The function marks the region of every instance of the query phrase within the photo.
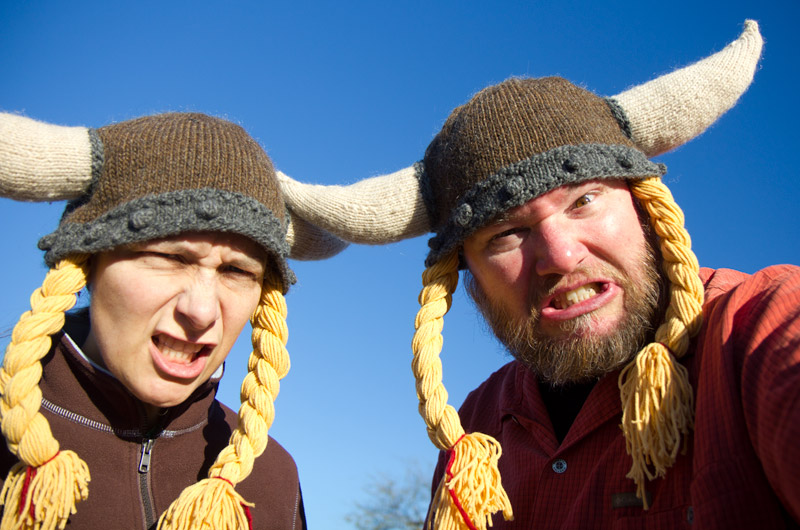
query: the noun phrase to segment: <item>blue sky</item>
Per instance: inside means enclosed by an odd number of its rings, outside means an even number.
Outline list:
[[[684,211],[700,265],[754,271],[773,263],[800,263],[800,237],[796,217],[800,188],[795,161],[800,135],[797,99],[800,2],[726,2],[724,8],[701,2],[516,1],[485,3],[466,0],[445,2],[88,2],[3,2],[0,6],[0,109],[54,123],[94,127],[163,111],[200,111],[237,121],[263,145],[279,169],[298,179],[318,183],[343,184],[397,170],[417,161],[451,110],[480,89],[511,76],[560,75],[599,94],[611,95],[709,55],[737,37],[746,18],[758,19],[767,44],[753,85],[736,106],[702,137],[657,159],[669,166],[665,180]],[[431,466],[436,456],[418,412],[410,363],[410,345],[427,237],[381,247],[352,247],[328,261],[292,263],[299,280],[288,296],[291,370],[281,387],[272,434],[294,455],[300,471],[311,528],[348,529],[342,517],[366,496],[371,477],[384,474],[401,478],[407,466]],[[64,204],[29,204],[0,199],[0,225],[7,254],[2,266],[5,295],[0,303],[1,345],[46,273],[36,241],[55,227]],[[453,406],[506,359],[460,290],[445,321],[444,378]],[[220,398],[235,409],[249,342],[245,336],[230,355]]]

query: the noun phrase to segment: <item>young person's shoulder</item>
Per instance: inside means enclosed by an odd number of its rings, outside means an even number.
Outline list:
[[[255,459],[253,470],[236,488],[245,501],[255,504],[251,509],[253,520],[252,528],[279,529],[277,528],[305,529],[305,516],[297,466],[293,458],[285,448],[273,438],[269,437],[264,453]],[[215,400],[215,405],[224,416],[223,420],[227,425],[228,432],[233,432],[238,422],[237,412]]]
[[[297,467],[292,456],[280,443],[276,441],[273,437],[269,436],[267,445],[263,455],[256,459],[255,466],[256,470],[260,468],[271,469],[271,473],[282,472],[297,476]],[[217,418],[217,421],[222,420],[227,425],[226,432],[231,433],[235,430],[238,424],[238,413],[216,399],[213,406],[217,407],[220,414]],[[209,420],[211,423],[216,415],[212,412]]]

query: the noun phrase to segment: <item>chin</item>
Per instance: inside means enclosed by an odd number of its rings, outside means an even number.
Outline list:
[[[152,387],[146,392],[135,395],[139,400],[148,405],[161,408],[169,408],[183,403],[191,394],[195,388],[193,385],[191,388],[183,388],[178,391],[174,389],[165,390],[161,392],[154,393]]]

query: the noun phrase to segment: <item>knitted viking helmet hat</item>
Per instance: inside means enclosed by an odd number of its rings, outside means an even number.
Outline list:
[[[647,159],[685,143],[701,133],[733,105],[751,83],[763,44],[756,21],[746,21],[742,35],[720,52],[696,63],[604,100],[559,78],[509,80],[479,93],[463,107],[456,108],[427,149],[423,162],[389,175],[368,179],[347,187],[305,185],[278,173],[287,201],[294,212],[350,242],[377,244],[400,240],[433,231],[423,282],[412,347],[420,410],[433,443],[450,454],[449,464],[432,504],[429,519],[438,528],[486,528],[498,510],[508,519],[513,515],[496,466],[501,452],[497,441],[480,433],[465,434],[455,409],[447,404],[447,394],[441,382],[442,316],[448,311],[458,278],[458,248],[465,238],[498,215],[562,185],[600,178],[626,178],[659,236],[664,266],[671,283],[670,304],[653,344],[646,346],[619,376],[623,411],[622,426],[633,463],[628,475],[637,485],[637,493],[642,499],[645,480],[663,475],[675,459],[681,440],[692,428],[693,398],[684,368],[672,358],[682,356],[701,322],[702,286],[697,276],[698,266],[683,224],[683,215],[659,178],[666,168]]]
[[[208,472],[208,478],[186,489],[159,520],[159,528],[247,528],[249,505],[233,488],[250,474],[255,458],[265,451],[280,379],[288,373],[286,307],[283,295],[295,280],[285,258],[320,259],[340,251],[347,244],[301,220],[292,234],[292,244],[287,242],[288,216],[271,161],[261,147],[238,125],[201,114],[174,113],[140,118],[97,129],[58,127],[7,114],[0,115],[0,193],[14,198],[32,200],[71,199],[56,231],[39,241],[50,269],[42,287],[32,295],[32,310],[24,314],[15,328],[0,371],[0,419],[9,449],[20,459],[7,476],[0,498],[5,507],[1,528],[63,528],[78,502],[88,496],[89,468],[73,451],[60,450],[45,418],[39,411],[41,363],[51,346],[50,336],[64,326],[64,312],[75,304],[75,296],[86,283],[89,255],[125,244],[156,239],[191,231],[229,232],[246,236],[266,250],[268,264],[259,303],[251,319],[253,349],[241,393],[240,423]]]

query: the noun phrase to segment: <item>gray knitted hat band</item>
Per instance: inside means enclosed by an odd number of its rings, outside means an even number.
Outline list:
[[[451,215],[428,244],[431,249],[426,259],[426,266],[431,266],[478,229],[500,214],[563,185],[574,184],[595,179],[641,179],[665,174],[666,166],[649,161],[640,150],[621,145],[585,144],[561,146],[510,165],[476,184],[461,199]],[[420,165],[420,182],[423,195],[428,209],[434,208],[429,184],[423,169]]]
[[[295,283],[295,276],[286,263],[289,250],[285,238],[286,229],[268,208],[258,201],[245,195],[216,189],[196,189],[170,192],[134,199],[115,208],[92,221],[85,223],[62,222],[56,231],[39,239],[39,248],[46,251],[45,261],[51,268],[61,259],[73,253],[95,253],[122,245],[162,238],[190,231],[195,232],[211,231],[236,233],[247,237],[257,243],[270,253],[285,285]]]

